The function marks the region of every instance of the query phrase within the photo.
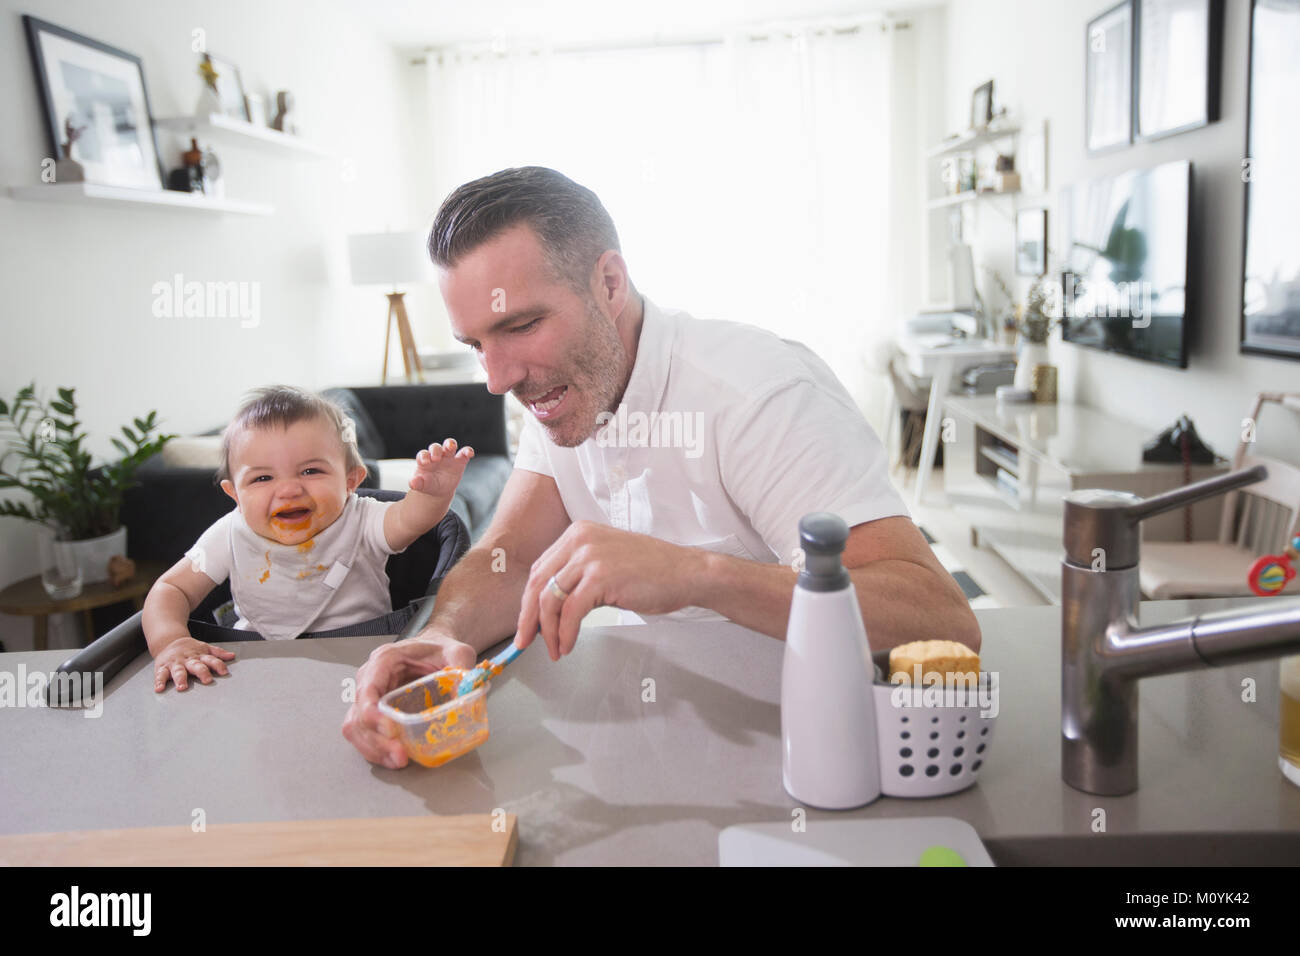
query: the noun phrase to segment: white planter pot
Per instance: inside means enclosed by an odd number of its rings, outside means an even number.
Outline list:
[[[1020,348],[1013,384],[1017,388],[1032,390],[1034,386],[1033,375],[1034,367],[1039,364],[1047,364],[1049,360],[1049,352],[1046,344],[1039,344],[1024,342]]]
[[[123,526],[113,532],[97,538],[78,541],[56,542],[54,547],[68,550],[73,554],[81,571],[83,584],[87,585],[109,580],[108,563],[110,558],[116,555],[126,555],[127,539],[127,528]]]

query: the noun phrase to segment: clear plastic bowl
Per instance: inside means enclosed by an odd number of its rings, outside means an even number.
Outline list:
[[[399,727],[401,739],[410,758],[423,766],[438,767],[478,747],[489,737],[486,697],[491,682],[486,682],[467,695],[456,697],[456,690],[467,671],[453,668],[438,671],[389,692],[379,702],[380,711]]]

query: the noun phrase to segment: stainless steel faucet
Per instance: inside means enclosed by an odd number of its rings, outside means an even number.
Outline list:
[[[1138,680],[1146,677],[1280,656],[1300,650],[1300,601],[1282,601],[1253,612],[1227,611],[1154,627],[1138,628],[1140,522],[1145,518],[1267,478],[1266,467],[1260,465],[1197,482],[1145,500],[1124,491],[1078,490],[1065,496],[1064,529],[1065,558],[1062,563],[1062,777],[1068,785],[1091,794],[1122,795],[1138,787]]]

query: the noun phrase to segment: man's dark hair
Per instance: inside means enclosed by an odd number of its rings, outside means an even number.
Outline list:
[[[223,432],[221,462],[216,476],[218,481],[230,479],[230,449],[235,434],[245,429],[286,428],[300,421],[323,419],[337,430],[345,457],[345,467],[349,470],[365,466],[357,445],[355,424],[342,408],[330,400],[307,390],[292,386],[276,385],[256,389],[248,394],[234,417]]]
[[[428,252],[434,264],[451,269],[463,256],[512,227],[526,223],[538,237],[554,276],[580,293],[588,292],[591,273],[599,257],[608,249],[622,251],[613,221],[595,193],[551,168],[533,166],[506,169],[462,185],[449,195],[438,211],[428,239]]]

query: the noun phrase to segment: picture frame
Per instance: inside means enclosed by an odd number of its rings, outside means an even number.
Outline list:
[[[1203,127],[1219,119],[1223,32],[1223,0],[1135,0],[1134,15],[1134,141],[1148,141]]]
[[[993,119],[993,85],[994,81],[990,79],[972,92],[970,128],[974,130],[985,129]]]
[[[1015,253],[1016,275],[1040,277],[1047,272],[1047,241],[1048,233],[1047,218],[1048,212],[1046,208],[1032,208],[1016,211]]]
[[[1085,32],[1085,144],[1091,155],[1129,146],[1132,142],[1133,83],[1132,78],[1133,42],[1133,13],[1132,0],[1125,0],[1088,21]]]
[[[205,52],[202,56],[202,60],[210,65],[217,74],[217,95],[221,105],[221,114],[233,118],[247,122],[251,121],[238,68],[232,61],[211,52]]]
[[[1300,226],[1300,180],[1295,175],[1294,158],[1300,147],[1300,129],[1295,122],[1294,50],[1300,47],[1300,6],[1252,0],[1248,59],[1247,140],[1241,175],[1245,185],[1240,342],[1240,352],[1300,360]]]
[[[51,156],[63,159],[65,143],[72,141],[70,158],[82,165],[87,183],[155,190],[163,189],[163,174],[141,58],[127,52],[37,18],[22,15],[37,88],[40,94]]]

